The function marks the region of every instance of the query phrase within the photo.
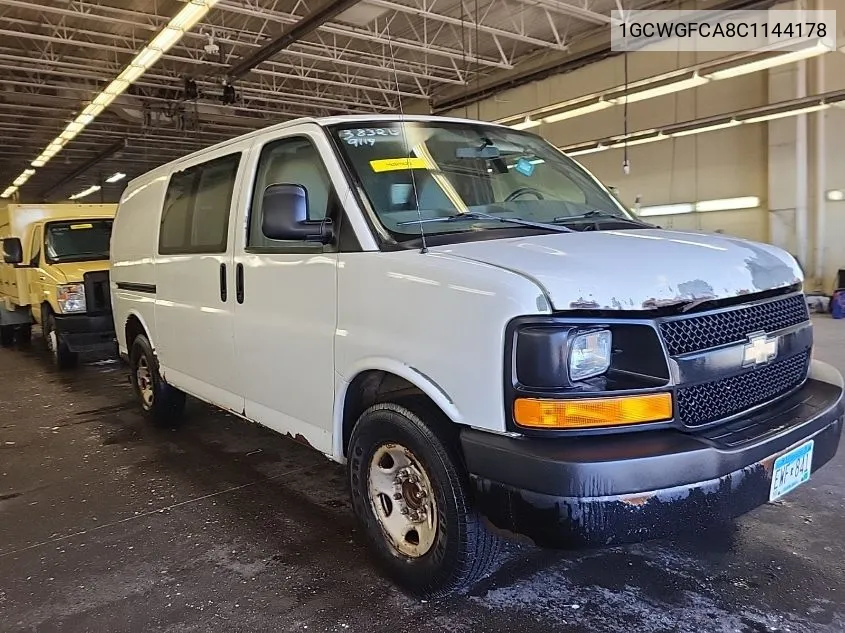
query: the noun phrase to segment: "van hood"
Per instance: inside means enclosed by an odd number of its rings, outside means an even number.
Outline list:
[[[52,275],[58,278],[61,274],[64,278],[63,282],[68,283],[82,282],[84,274],[90,272],[109,271],[109,264],[108,260],[97,260],[95,261],[71,262],[52,264],[48,264],[45,268],[49,269],[50,272],[59,273],[58,275]]]
[[[791,255],[776,247],[718,234],[670,231],[659,229],[558,233],[508,239],[464,243],[433,247],[431,251],[500,267],[530,278],[543,289],[556,310],[594,309],[609,310],[646,310],[700,300],[722,299],[790,286],[804,280],[801,268]]]

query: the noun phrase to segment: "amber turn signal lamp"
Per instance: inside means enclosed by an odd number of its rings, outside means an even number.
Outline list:
[[[523,398],[517,399],[514,404],[514,419],[517,424],[524,427],[555,429],[580,429],[610,427],[662,421],[671,419],[673,412],[671,393],[656,393],[642,395],[600,398],[578,399],[545,399]]]

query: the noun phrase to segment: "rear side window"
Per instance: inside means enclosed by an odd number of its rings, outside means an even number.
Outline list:
[[[159,254],[221,253],[226,251],[230,210],[234,187],[241,154],[235,153],[212,160],[173,174],[168,185],[162,213],[159,237]]]

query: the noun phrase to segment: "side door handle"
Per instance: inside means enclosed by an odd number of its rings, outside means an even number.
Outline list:
[[[219,271],[220,291],[220,298],[222,302],[226,302],[228,294],[227,289],[227,268],[225,263],[221,263]]]
[[[242,263],[238,263],[236,266],[236,298],[238,303],[241,304],[244,302],[244,269]]]

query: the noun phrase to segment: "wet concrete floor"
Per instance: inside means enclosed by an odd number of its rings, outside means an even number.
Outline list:
[[[36,339],[31,350],[0,350],[0,632],[92,631],[197,632],[273,631],[332,632],[482,632],[736,632],[740,633],[845,631],[845,451],[786,500],[761,508],[740,520],[734,529],[704,530],[680,538],[598,551],[553,552],[512,545],[493,574],[462,597],[430,603],[408,598],[392,586],[372,564],[355,529],[342,468],[290,440],[192,401],[186,426],[175,432],[146,427],[136,409],[123,367],[115,363],[90,364],[65,375],[51,369]],[[845,371],[845,322],[819,317],[816,324],[817,355]]]

